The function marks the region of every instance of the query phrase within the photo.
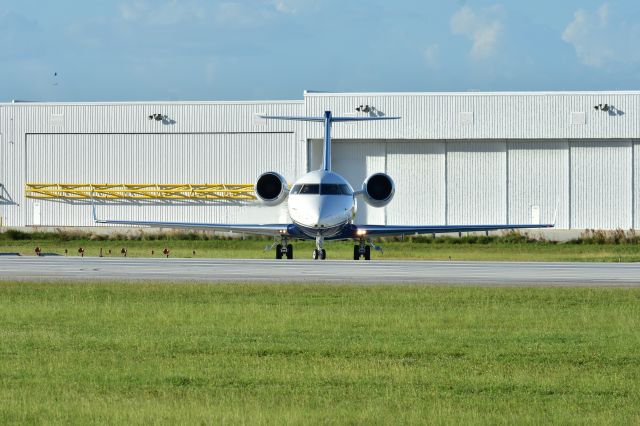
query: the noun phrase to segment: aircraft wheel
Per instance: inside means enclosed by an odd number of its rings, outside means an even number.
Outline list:
[[[319,257],[319,251],[316,249],[314,249],[312,254],[312,258],[313,260],[317,260]]]
[[[323,260],[327,259],[326,258],[326,250],[324,249],[322,249],[320,253],[320,258]]]
[[[286,248],[286,255],[287,259],[293,259],[293,246],[290,244],[288,244]]]
[[[359,245],[354,245],[354,249],[353,258],[355,260],[359,260],[360,258],[360,256]]]
[[[279,243],[276,247],[276,259],[282,259],[282,245],[280,244]]]
[[[366,246],[365,249],[364,259],[366,260],[370,260],[370,251],[371,247],[370,246]]]

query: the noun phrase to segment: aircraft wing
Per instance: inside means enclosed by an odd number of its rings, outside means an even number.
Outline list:
[[[93,209],[93,218],[95,223],[135,226],[140,226],[172,228],[194,229],[241,233],[256,235],[273,236],[286,234],[288,231],[289,224],[225,224],[203,223],[181,222],[167,222],[145,221],[115,220],[98,219],[96,216],[95,206]]]
[[[362,236],[394,236],[420,234],[448,233],[463,232],[473,232],[482,231],[523,229],[552,228],[554,224],[521,224],[515,225],[501,224],[495,225],[452,225],[430,226],[374,225],[354,225],[354,238]]]

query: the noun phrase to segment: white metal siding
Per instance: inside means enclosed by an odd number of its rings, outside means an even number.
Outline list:
[[[6,145],[3,139],[2,128],[0,126],[0,221],[0,226],[3,226],[7,219],[6,220],[5,206],[8,202],[7,198],[8,194],[4,186],[7,179],[6,151]],[[1,126],[3,122],[2,113],[3,111],[1,106],[0,109],[0,125]]]
[[[632,225],[632,147],[631,141],[578,141],[570,143],[571,193],[571,228],[613,229],[618,228],[629,229]]]
[[[256,119],[256,113],[279,115],[320,115],[329,108],[336,115],[354,114],[356,105],[374,106],[373,114],[399,115],[403,118],[393,121],[334,125],[334,165],[358,190],[367,175],[386,170],[397,182],[396,199],[385,209],[371,209],[360,203],[359,220],[374,223],[519,223],[531,221],[532,207],[538,205],[542,222],[550,221],[559,197],[558,228],[596,228],[637,227],[640,222],[640,119],[640,92],[590,92],[582,93],[476,93],[306,94],[304,101],[260,102],[205,102],[57,104],[0,104],[0,181],[5,187],[5,200],[0,200],[0,214],[5,225],[22,226],[33,221],[31,202],[23,197],[24,182],[38,178],[50,183],[66,177],[77,182],[99,179],[161,182],[165,174],[172,179],[196,179],[202,175],[222,180],[243,178],[241,183],[251,183],[264,169],[274,169],[293,181],[308,168],[319,168],[321,143],[305,141],[322,138],[322,125]],[[153,206],[135,207],[128,204],[101,208],[99,213],[113,217],[222,221],[262,221],[271,214],[235,206]],[[42,200],[41,217],[43,225],[89,225],[89,207]],[[136,146],[149,146],[154,140],[165,152],[140,151]],[[608,112],[596,111],[592,106],[605,102],[617,108]],[[169,116],[165,124],[147,118],[153,112]],[[571,121],[573,113],[584,114],[584,121]],[[234,158],[220,163],[218,158]]]
[[[167,135],[174,135],[174,143],[188,142],[189,135],[220,133],[247,135],[225,140],[230,144],[252,139],[254,133],[272,134],[276,139],[285,132],[282,146],[286,147],[285,152],[263,151],[259,143],[233,158],[237,163],[227,161],[221,166],[229,168],[244,162],[252,163],[258,153],[268,159],[279,157],[284,162],[278,163],[281,169],[290,170],[289,174],[297,177],[304,169],[305,147],[304,126],[298,123],[288,122],[267,123],[254,117],[259,113],[278,115],[302,115],[304,105],[300,102],[220,102],[216,103],[66,104],[7,104],[0,106],[0,131],[4,136],[5,164],[3,184],[15,204],[3,205],[4,225],[23,226],[32,222],[31,201],[24,198],[24,185],[32,176],[27,177],[26,140],[43,135],[54,135],[81,134],[90,138],[115,134],[109,143],[126,135],[148,135],[152,138],[162,139]],[[77,206],[64,206],[60,202],[41,201],[43,225],[52,224],[63,226],[89,225],[88,210]],[[242,220],[251,209],[230,207],[207,209],[195,206],[181,208],[179,217]],[[142,208],[121,208],[117,210],[102,210],[106,214],[121,217],[178,217],[176,207],[148,207]],[[50,146],[37,161],[63,165],[67,160],[79,164],[91,160],[93,154],[86,150],[76,153]],[[187,153],[174,151],[170,161],[162,160],[150,154],[136,181],[151,179],[150,170],[167,169],[175,173],[176,165],[184,160]],[[168,119],[165,123],[147,119],[153,113],[167,114]],[[115,163],[131,171],[131,161],[124,156]],[[240,183],[252,183],[257,175],[266,170],[256,169],[251,178]],[[123,170],[123,174],[114,173],[121,183],[125,177],[135,177]],[[103,147],[98,150],[124,149],[126,154],[130,147],[121,145],[116,148]],[[54,176],[40,175],[45,182],[55,182]],[[207,167],[219,168],[219,164],[211,163]],[[92,165],[86,163],[84,171]],[[134,152],[131,155],[148,155]],[[203,161],[195,151],[198,161]],[[257,215],[249,214],[249,220]],[[149,165],[157,161],[156,166]],[[104,183],[115,183],[111,180]]]
[[[333,126],[335,137],[345,139],[557,139],[588,139],[637,138],[640,133],[640,93],[634,92],[626,93],[620,92],[552,93],[427,93],[355,94],[309,93],[305,97],[307,114],[322,115],[323,110],[331,110],[335,115],[356,114],[355,108],[360,105],[368,105],[374,108],[372,115],[400,116],[401,120],[392,120],[373,123],[363,123]],[[572,112],[585,112],[585,125],[571,125]],[[321,137],[322,127],[315,125],[307,125],[308,137]],[[469,125],[461,122],[460,112],[473,112],[473,123]],[[594,105],[605,103],[615,106],[615,110],[606,112],[594,109]]]
[[[323,158],[323,141],[319,139],[316,139],[308,141],[308,166],[307,171],[319,170],[322,166]],[[333,167],[335,170],[335,162],[337,159],[335,152],[332,152],[332,159]]]
[[[387,172],[394,180],[396,184],[396,192],[393,200],[387,207],[387,224],[445,224],[445,216],[446,189],[445,182],[445,142],[421,141],[387,141]]]
[[[268,170],[278,171],[292,183],[298,175],[294,135],[283,133],[254,134],[132,134],[80,135],[76,134],[30,135],[27,140],[27,154],[26,179],[30,182],[103,183],[253,183],[258,174]],[[242,222],[251,209],[226,202],[188,203],[183,206],[161,202],[125,203],[100,207],[101,216],[155,220],[210,222]],[[39,200],[41,208],[41,225],[56,226],[64,216],[66,224],[77,226],[92,225],[88,208],[68,203]],[[279,221],[280,208],[262,207],[260,221]],[[33,200],[27,200],[26,223],[31,223]]]
[[[506,143],[502,141],[456,141],[447,143],[447,216],[448,224],[493,224],[506,223]]]
[[[567,141],[513,141],[508,143],[508,205],[508,221],[513,224],[526,223],[531,223],[533,206],[539,206],[540,223],[552,223],[557,205],[557,227],[566,229],[569,225],[569,146]]]
[[[633,140],[633,153],[632,151],[633,158],[633,197],[634,201],[633,206],[633,229],[640,227],[640,140]]]

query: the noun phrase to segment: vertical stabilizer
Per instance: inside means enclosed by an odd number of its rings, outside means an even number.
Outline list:
[[[331,133],[332,119],[332,115],[331,111],[326,111],[324,116],[325,120],[325,129],[323,151],[323,163],[322,170],[327,171],[331,171]]]

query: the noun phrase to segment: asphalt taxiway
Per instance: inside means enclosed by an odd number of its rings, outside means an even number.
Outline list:
[[[423,261],[351,261],[329,260],[321,261],[301,260],[203,259],[129,258],[29,257],[6,256],[0,258],[0,280],[77,280],[172,281],[227,282],[231,281],[270,282],[380,283],[394,284],[409,283],[431,284],[522,285],[611,286],[640,286],[640,264],[620,263],[457,262]]]

